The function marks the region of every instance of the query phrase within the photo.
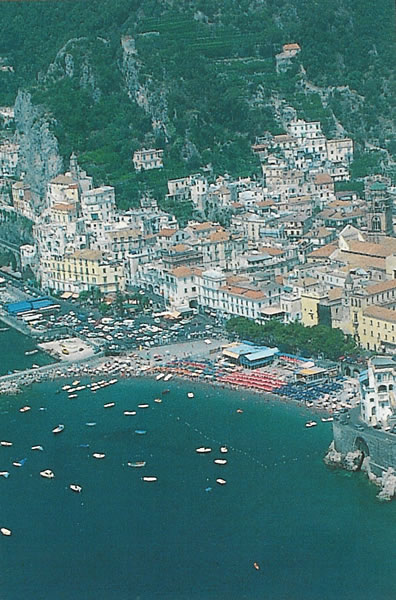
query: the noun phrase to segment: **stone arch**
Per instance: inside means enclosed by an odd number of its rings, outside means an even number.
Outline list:
[[[357,436],[354,443],[354,448],[355,450],[359,450],[362,454],[361,458],[358,465],[357,470],[360,470],[364,459],[365,457],[370,456],[370,451],[367,442],[361,436]]]
[[[385,384],[381,384],[378,388],[378,392],[380,393],[385,392],[387,392],[387,386]]]
[[[351,376],[351,370],[349,366],[347,366],[346,368],[345,366],[344,372],[346,376]]]

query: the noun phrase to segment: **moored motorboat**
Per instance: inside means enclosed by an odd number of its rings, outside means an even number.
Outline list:
[[[242,414],[243,412],[243,410],[239,408],[236,410],[237,413]]]
[[[91,427],[96,426],[96,422],[89,422],[85,423],[86,426]]]
[[[20,408],[19,411],[20,412],[22,413],[27,412],[31,410],[31,407],[27,405],[25,406]]]
[[[156,380],[158,381],[163,378],[164,378],[165,374],[163,373],[161,373],[156,376]]]
[[[143,435],[147,433],[146,430],[135,430],[135,433],[139,435]]]
[[[55,476],[52,470],[48,469],[41,471],[40,474],[43,478],[46,478],[51,479],[55,477]]]
[[[78,395],[76,394],[69,394],[68,397],[69,399],[73,399],[78,397]]]
[[[103,453],[98,453],[96,452],[92,454],[92,457],[96,459],[101,459],[105,458],[105,454]]]
[[[0,441],[0,445],[6,447],[12,446],[13,444],[13,442],[5,441]]]
[[[77,493],[80,493],[82,491],[82,487],[80,485],[76,484],[70,484],[69,487],[71,490]]]
[[[142,409],[144,408],[148,408],[149,406],[150,405],[145,403],[143,404],[138,404],[138,408]]]
[[[70,385],[66,385],[62,387],[63,392],[64,391],[66,391],[72,388],[71,387]]]
[[[222,453],[226,453],[228,452],[228,448],[225,446],[221,446],[220,448],[220,452]]]
[[[74,387],[79,385],[80,384],[80,380],[75,380],[74,382],[73,380],[72,386]]]
[[[221,478],[217,478],[216,481],[219,485],[225,485],[227,483],[226,480],[225,480]]]
[[[164,381],[166,382],[170,380],[173,376],[173,375],[174,374],[170,373],[168,374],[164,377]]]
[[[158,403],[162,403],[162,399],[160,398],[156,398],[155,397],[154,402]]]
[[[0,527],[0,531],[2,535],[6,536],[10,536],[12,535],[12,531],[10,529],[3,527],[1,529]]]
[[[317,425],[317,422],[312,420],[311,420],[306,423],[305,422],[305,427],[308,428],[309,428],[313,427]]]
[[[104,408],[108,408],[113,407],[115,406],[115,402],[110,402],[105,404],[104,403]]]
[[[9,472],[7,471],[0,471],[0,476],[6,478],[10,477],[9,476]]]
[[[146,477],[142,477],[142,480],[146,482],[155,482],[159,479],[157,477],[151,476],[144,476]]]
[[[210,453],[212,450],[211,448],[207,447],[198,447],[200,448],[196,448],[196,453],[202,454],[206,453]]]
[[[323,422],[331,422],[333,421],[333,417],[322,417],[321,420]]]
[[[227,464],[227,460],[223,459],[215,459],[214,462],[216,464],[223,465]]]
[[[136,411],[131,411],[126,410],[123,414],[127,416],[133,416],[137,414]]]
[[[60,424],[52,430],[52,433],[57,434],[63,431],[65,427],[63,424]]]
[[[134,462],[129,462],[127,463],[128,467],[140,468],[145,466],[146,465],[146,461],[138,461]]]
[[[256,562],[254,562],[253,565],[256,570],[260,570],[260,567],[258,563]]]
[[[188,392],[187,394],[188,398],[194,398],[194,393],[192,392]]]

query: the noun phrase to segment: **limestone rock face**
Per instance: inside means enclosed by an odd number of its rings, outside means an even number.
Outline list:
[[[393,468],[389,467],[387,471],[383,473],[382,477],[381,477],[379,482],[382,488],[377,497],[379,499],[385,501],[389,501],[395,496],[396,490],[396,476]]]
[[[357,448],[357,450],[350,452],[348,452],[345,456],[343,460],[343,465],[345,469],[351,471],[355,471],[359,470],[360,466],[361,466],[362,462],[363,453],[359,450]]]
[[[334,441],[332,441],[324,458],[324,462],[329,466],[336,466],[341,467],[342,465],[342,457],[341,453],[336,450],[335,447]]]
[[[42,206],[47,182],[63,170],[62,159],[59,153],[57,139],[50,130],[50,119],[41,108],[33,105],[30,94],[25,91],[19,91],[15,104],[16,141],[20,144],[20,154],[18,168],[19,174],[24,173],[24,179],[31,187],[34,208],[39,212]]]

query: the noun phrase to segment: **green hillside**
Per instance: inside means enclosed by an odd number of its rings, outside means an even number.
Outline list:
[[[258,173],[258,163],[250,151],[251,141],[266,130],[277,132],[283,129],[276,107],[280,104],[293,106],[300,117],[320,120],[327,135],[334,135],[339,122],[357,143],[356,177],[366,169],[375,171],[386,155],[380,152],[366,157],[367,144],[384,148],[396,155],[394,62],[395,46],[395,6],[391,0],[363,3],[357,0],[241,0],[237,3],[232,0],[83,0],[48,1],[2,2],[0,6],[0,55],[4,63],[13,65],[14,73],[0,72],[0,105],[13,104],[18,88],[29,88],[33,93],[34,102],[41,104],[56,118],[55,131],[65,158],[75,149],[82,165],[94,175],[96,183],[110,183],[116,185],[119,202],[123,208],[135,203],[140,189],[152,189],[159,198],[163,198],[167,179],[197,170],[210,163],[215,173],[228,172],[235,175]],[[164,171],[137,175],[132,171],[131,158],[133,151],[142,145],[164,147]],[[275,57],[285,42],[300,43],[302,51],[290,70],[282,74],[276,74]],[[121,36],[133,37],[134,51],[125,58],[121,44]]]

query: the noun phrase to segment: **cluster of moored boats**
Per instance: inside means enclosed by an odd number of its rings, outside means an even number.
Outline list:
[[[208,454],[212,452],[212,448],[203,446],[201,447],[196,448],[196,453],[201,454]],[[217,465],[226,465],[228,461],[226,459],[222,458],[216,458],[212,461]],[[220,453],[224,454],[228,453],[228,447],[226,446],[221,446],[219,449]],[[224,485],[228,482],[225,479],[221,478],[217,478],[216,481],[219,485]],[[210,491],[211,488],[207,488],[207,491]]]

